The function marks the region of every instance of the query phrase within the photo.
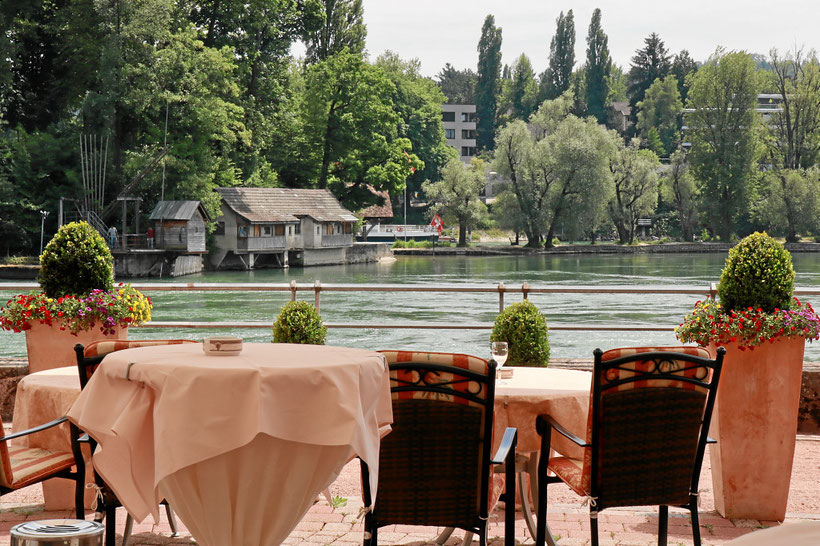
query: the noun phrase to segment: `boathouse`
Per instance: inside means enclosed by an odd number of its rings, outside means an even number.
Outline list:
[[[153,210],[149,218],[154,230],[153,248],[177,250],[188,252],[206,252],[206,222],[211,219],[200,201],[159,201]]]
[[[363,210],[358,214],[365,220],[357,237],[359,241],[368,241],[368,236],[374,227],[390,222],[394,216],[390,197],[388,191],[377,191],[369,187],[370,191],[380,198],[384,200],[383,205],[375,204]]]
[[[215,241],[217,250],[210,255],[211,266],[218,269],[253,269],[265,267],[287,267],[291,265],[307,266],[345,263],[346,249],[353,244],[353,227],[358,218],[342,206],[330,191],[315,189],[267,188],[233,188],[217,188],[221,201],[221,216],[217,218]]]

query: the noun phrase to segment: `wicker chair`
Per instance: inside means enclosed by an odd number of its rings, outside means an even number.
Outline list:
[[[667,545],[668,506],[678,506],[690,509],[695,546],[701,545],[697,506],[699,477],[725,349],[720,348],[714,361],[705,349],[696,347],[663,347],[659,348],[626,348],[607,351],[595,350],[592,388],[586,441],[573,435],[547,414],[537,417],[536,427],[542,439],[538,471],[538,498],[536,546],[545,544],[548,527],[546,523],[548,483],[564,482],[576,493],[587,498],[590,506],[590,523],[593,546],[598,544],[597,513],[609,507],[659,505],[659,546]],[[553,430],[585,448],[583,461],[561,456],[550,457],[550,438]]]
[[[482,546],[486,545],[491,463],[506,463],[507,489],[501,497],[505,502],[505,544],[514,544],[514,502],[515,496],[514,459],[517,434],[514,428],[507,428],[496,456],[490,460],[496,363],[467,355],[420,352],[383,351],[389,363],[393,404],[393,430],[382,440],[379,459],[378,494],[374,505],[370,492],[368,467],[362,462],[362,476],[365,510],[365,545],[376,546],[378,528],[391,524],[403,524],[460,528],[478,535]]]
[[[188,343],[197,343],[192,340],[105,340],[93,342],[86,347],[79,343],[74,346],[76,355],[81,389],[85,387],[87,383],[106,355],[114,351],[139,347]],[[95,520],[99,522],[105,519],[106,526],[105,539],[105,546],[115,546],[116,538],[115,516],[116,510],[121,504],[115,495],[95,471],[95,480],[100,490],[100,495],[96,511]],[[172,531],[172,537],[178,534],[176,519],[174,513],[167,501],[163,500],[166,512]],[[127,517],[123,533],[122,546],[127,546],[133,527],[133,519],[130,513]],[[84,440],[91,444],[92,454],[96,448],[96,442],[86,435]]]
[[[84,515],[83,499],[85,480],[85,463],[78,440],[79,430],[64,417],[62,417],[39,426],[0,437],[0,496],[52,478],[63,478],[75,481],[75,509],[77,518],[82,519]],[[16,445],[12,446],[8,445],[9,440],[25,437],[51,428],[67,422],[70,429],[71,451],[53,451]],[[4,423],[0,419],[0,432]]]

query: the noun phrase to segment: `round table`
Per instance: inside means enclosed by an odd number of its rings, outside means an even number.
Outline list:
[[[388,371],[383,355],[371,351],[329,346],[250,343],[236,356],[207,356],[198,344],[130,348],[108,354],[68,413],[70,419],[100,443],[94,458],[96,468],[137,521],[157,511],[158,501],[164,496],[198,542],[206,546],[280,545],[311,505],[315,497],[333,481],[348,459],[358,455],[373,469],[371,486],[376,492],[380,438],[388,432],[392,417]]]

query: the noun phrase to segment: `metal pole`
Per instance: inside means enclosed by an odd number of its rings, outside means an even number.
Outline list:
[[[407,231],[408,227],[407,218],[407,188],[405,185],[404,196],[404,237],[405,243],[407,240]]]
[[[41,218],[41,233],[40,250],[40,254],[41,256],[43,252],[44,232],[44,224],[45,218],[49,215],[49,211],[40,210]]]

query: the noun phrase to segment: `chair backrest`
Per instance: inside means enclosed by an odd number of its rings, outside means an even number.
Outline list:
[[[389,364],[393,407],[393,431],[382,440],[379,464],[378,495],[373,511],[374,520],[380,522],[479,529],[487,515],[495,380],[495,363],[468,355],[444,353],[397,351],[383,351]]]
[[[10,458],[8,448],[7,441],[0,441],[0,487],[4,487],[9,488],[13,482],[13,477]],[[0,434],[5,435],[1,432],[4,430],[3,425],[2,418],[0,418]]]
[[[644,347],[616,349],[604,352],[596,348],[593,376],[588,432],[592,447],[587,449],[584,460],[584,476],[589,478],[589,492],[596,500],[598,509],[615,506],[656,505],[687,505],[690,499],[690,492],[696,493],[698,480],[721,369],[724,352],[721,348],[713,361],[705,349],[698,347]]]
[[[187,343],[198,343],[194,340],[176,339],[160,339],[158,340],[107,340],[95,341],[85,346],[81,344],[76,344],[74,348],[77,360],[78,370],[81,388],[83,389],[105,356],[110,353],[119,350],[140,347],[162,345],[169,345]]]

